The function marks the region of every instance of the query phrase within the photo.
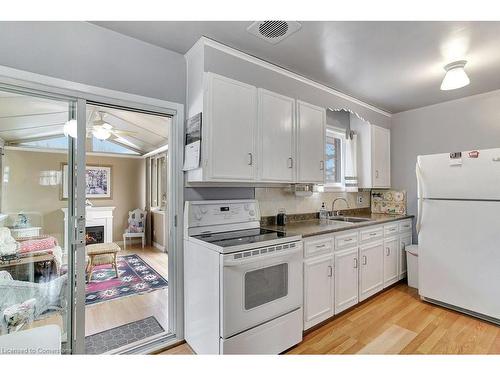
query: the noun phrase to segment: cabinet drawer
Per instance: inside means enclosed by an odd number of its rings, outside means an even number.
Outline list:
[[[304,240],[304,258],[306,258],[314,256],[333,252],[333,237],[324,237],[322,238],[315,238]]]
[[[383,237],[384,233],[383,227],[374,227],[366,229],[360,231],[360,242],[366,242],[372,240],[379,239]]]
[[[399,228],[398,227],[398,223],[393,223],[395,224],[389,224],[384,226],[384,236],[391,236],[398,233]]]
[[[411,230],[412,228],[412,222],[410,218],[409,220],[405,220],[400,222],[399,225],[399,232],[406,232]]]
[[[358,242],[358,232],[349,232],[351,233],[342,234],[335,236],[335,250],[340,249],[348,247],[356,246]]]

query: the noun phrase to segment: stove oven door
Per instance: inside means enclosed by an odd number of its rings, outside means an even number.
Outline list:
[[[302,306],[303,281],[302,274],[302,242],[293,243],[223,255],[223,262],[221,290],[222,301],[221,312],[221,337],[228,338],[250,328],[254,327],[290,312]]]

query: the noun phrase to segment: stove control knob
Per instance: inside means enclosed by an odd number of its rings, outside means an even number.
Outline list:
[[[244,203],[244,209],[245,211],[249,211],[250,209],[250,204],[246,203],[245,205]]]
[[[251,216],[255,216],[255,212],[253,209],[249,211],[249,215]]]
[[[202,214],[200,209],[198,207],[198,209],[194,211],[194,219],[198,221],[200,221],[202,218]]]
[[[199,210],[202,214],[206,214],[208,211],[206,207],[205,206],[201,206],[199,209]]]

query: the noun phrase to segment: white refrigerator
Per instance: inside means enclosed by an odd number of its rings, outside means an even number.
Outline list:
[[[424,299],[495,322],[500,323],[500,149],[496,149],[418,156],[417,160],[418,206],[417,228],[419,247],[419,294]]]

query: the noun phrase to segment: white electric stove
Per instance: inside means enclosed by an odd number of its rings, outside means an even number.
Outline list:
[[[185,212],[184,267],[185,312],[185,339],[198,354],[277,354],[300,342],[302,338],[302,295],[303,287],[302,264],[302,244],[300,236],[291,236],[284,233],[260,228],[260,212],[257,200],[231,200],[227,201],[198,201],[186,202]]]

